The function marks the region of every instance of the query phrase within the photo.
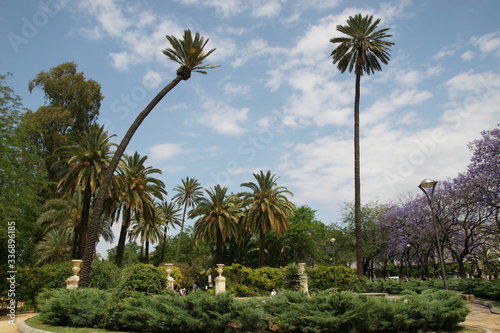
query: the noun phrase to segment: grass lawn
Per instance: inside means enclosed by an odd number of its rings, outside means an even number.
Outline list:
[[[26,320],[26,324],[31,327],[51,332],[60,333],[96,333],[107,332],[124,333],[126,332],[108,331],[104,329],[92,328],[78,328],[72,327],[56,326],[52,326],[42,323],[38,315]]]

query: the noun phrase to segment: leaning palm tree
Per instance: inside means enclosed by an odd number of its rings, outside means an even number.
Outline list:
[[[189,214],[190,218],[199,217],[194,226],[194,234],[195,244],[200,240],[207,242],[215,240],[216,244],[216,257],[217,263],[224,263],[223,258],[223,247],[225,240],[229,237],[237,239],[239,232],[239,227],[238,222],[244,213],[240,204],[239,196],[235,195],[226,195],[228,188],[217,185],[212,189],[205,190],[209,198],[202,198],[194,209]]]
[[[388,64],[390,57],[389,53],[390,47],[395,43],[383,40],[393,36],[386,33],[390,28],[376,30],[381,19],[373,20],[373,16],[368,16],[363,17],[360,13],[354,16],[350,16],[345,26],[338,25],[336,30],[348,36],[331,38],[330,42],[335,44],[340,43],[332,52],[333,63],[337,64],[337,68],[343,73],[348,69],[350,72],[354,71],[356,77],[355,86],[354,115],[354,162],[355,198],[354,202],[355,208],[355,230],[357,269],[358,275],[363,275],[363,252],[361,219],[360,171],[359,117],[360,91],[360,84],[361,76],[366,73],[368,75],[372,74],[376,71],[382,70],[379,60],[384,64]]]
[[[122,213],[122,220],[115,264],[121,267],[124,254],[127,232],[130,225],[131,218],[135,215],[148,214],[154,215],[154,212],[148,212],[145,210],[151,210],[153,198],[161,200],[167,193],[164,188],[165,186],[161,180],[152,176],[155,174],[162,174],[161,170],[150,166],[146,167],[145,164],[148,156],[142,156],[136,152],[132,156],[125,155],[119,167],[119,173],[116,178],[120,184],[118,196]]]
[[[102,213],[107,189],[111,181],[114,172],[128,144],[136,131],[142,122],[167,93],[173,89],[180,81],[189,79],[192,72],[197,72],[202,74],[206,74],[206,69],[216,68],[217,66],[203,65],[203,62],[215,49],[205,52],[204,48],[210,40],[206,40],[197,33],[193,36],[190,30],[185,30],[183,39],[180,40],[172,36],[166,36],[172,47],[162,52],[171,60],[180,64],[175,77],[169,84],[162,89],[136,118],[123,138],[116,151],[111,161],[108,169],[104,177],[102,185],[96,196],[91,222],[89,230],[88,241],[86,245],[84,259],[82,269],[80,273],[80,286],[85,288],[88,284],[91,267],[91,263],[95,254],[97,238],[97,230]]]
[[[289,217],[293,216],[295,210],[295,206],[285,195],[294,195],[285,187],[277,185],[277,178],[269,171],[265,174],[261,170],[259,174],[253,174],[258,183],[249,182],[241,184],[241,186],[249,188],[252,192],[244,192],[240,194],[243,198],[244,202],[249,205],[245,221],[247,228],[252,232],[259,233],[260,246],[259,247],[259,267],[264,266],[265,248],[265,237],[272,229],[278,237],[288,230],[289,222]]]
[[[65,158],[62,163],[67,163],[67,169],[58,184],[58,189],[62,195],[70,198],[80,191],[83,193],[82,198],[82,205],[80,221],[75,231],[75,236],[78,240],[78,249],[76,259],[83,258],[87,237],[90,213],[91,213],[91,203],[93,195],[101,184],[105,171],[108,167],[112,151],[111,148],[115,145],[110,143],[110,139],[114,135],[109,135],[103,126],[92,125],[82,132],[76,131],[71,132],[68,139],[71,145],[61,147],[55,150],[54,155]],[[96,235],[98,234],[100,222],[96,225]]]
[[[165,254],[167,237],[167,232],[170,227],[181,226],[180,208],[173,202],[169,202],[165,201],[157,205],[158,219],[163,226],[162,243],[160,259],[160,262],[163,262],[165,258]]]
[[[182,179],[182,185],[177,185],[174,189],[177,193],[173,198],[174,202],[180,206],[184,206],[183,215],[181,223],[181,227],[180,232],[178,238],[178,245],[177,243],[175,262],[179,261],[178,260],[182,235],[184,228],[187,208],[194,206],[202,197],[202,188],[197,179],[187,177],[184,179]]]

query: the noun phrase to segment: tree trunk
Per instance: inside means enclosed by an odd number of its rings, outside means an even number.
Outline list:
[[[82,209],[79,231],[78,242],[78,254],[76,259],[82,259],[84,255],[86,240],[87,242],[87,236],[89,224],[89,220],[91,205],[92,196],[92,192],[88,183],[84,191]]]
[[[129,227],[130,223],[130,210],[126,208],[123,212],[121,229],[120,230],[119,240],[117,248],[117,253],[115,262],[118,267],[122,267],[122,265],[125,249],[127,235],[127,231]]]
[[[216,249],[216,251],[217,263],[224,264],[223,257],[223,253],[222,249],[223,243],[222,234],[220,230],[217,230]]]
[[[259,267],[264,267],[265,249],[265,234],[261,226],[260,231],[260,237],[259,258]]]
[[[182,79],[179,75],[161,90],[137,117],[130,127],[117,148],[108,168],[105,173],[102,183],[97,193],[94,203],[92,218],[89,226],[87,243],[86,243],[79,283],[79,287],[87,287],[89,282],[89,277],[91,269],[91,264],[95,254],[98,237],[98,230],[108,187],[111,181],[114,172],[128,144],[139,126],[148,115],[167,93],[175,87]]]
[[[182,224],[181,222],[181,227],[180,231],[178,235],[178,239],[176,251],[175,261],[177,264],[179,255],[181,241],[181,237],[183,232],[185,222],[185,218],[187,209],[187,204],[188,206],[187,200],[184,207],[183,215]]]
[[[355,230],[356,254],[356,263],[358,276],[362,276],[364,274],[363,267],[363,241],[362,236],[361,213],[361,197],[360,174],[360,132],[359,128],[360,124],[359,115],[360,93],[360,81],[361,75],[358,69],[356,75],[354,112],[354,171],[355,193],[354,208]]]
[[[146,240],[145,251],[145,261],[148,265],[149,263],[149,242],[150,241]]]
[[[161,252],[160,263],[163,263],[165,258],[166,245],[167,233],[167,228],[168,227],[164,226],[163,240]]]

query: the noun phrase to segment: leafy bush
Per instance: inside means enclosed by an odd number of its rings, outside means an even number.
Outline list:
[[[335,287],[335,280],[337,281],[337,290],[343,290],[358,291],[360,288],[360,281],[352,269],[344,266],[337,266],[336,268],[332,266],[319,266],[311,268],[307,268],[306,272],[309,278],[309,290],[320,291],[330,289]]]
[[[119,280],[121,273],[121,269],[114,264],[108,261],[101,261],[97,260],[92,262],[91,271],[89,278],[89,288],[95,288],[105,290],[115,288]]]
[[[255,306],[257,301],[235,301],[233,297],[226,293],[212,296],[198,290],[186,296],[180,296],[175,293],[147,296],[143,293],[137,293],[123,301],[120,312],[115,316],[115,324],[110,328],[138,332],[207,332],[256,331],[266,327],[265,314],[261,307]]]
[[[167,282],[167,277],[164,268],[156,267],[146,264],[135,264],[123,270],[121,278],[118,283],[112,294],[114,301],[118,301],[131,295],[135,291],[143,292],[148,295],[165,293]]]
[[[299,266],[295,263],[291,263],[286,266],[284,270],[282,278],[283,284],[285,289],[289,290],[296,291],[300,290],[300,279]]]
[[[480,297],[487,298],[493,300],[500,301],[500,280],[489,280],[491,281],[486,281],[476,282],[473,288],[471,288],[472,292],[475,296]]]
[[[135,264],[123,270],[121,278],[116,287],[112,291],[111,298],[111,302],[106,310],[105,326],[110,327],[116,327],[118,324],[117,319],[121,312],[124,311],[124,307],[127,303],[126,298],[137,295],[137,291],[143,293],[147,296],[166,293],[167,278],[165,269],[146,264]]]
[[[283,270],[278,268],[264,267],[256,269],[249,268],[235,263],[234,265],[225,267],[223,275],[226,279],[227,283],[226,285],[227,291],[237,296],[247,297],[248,296],[268,296],[272,289],[277,289],[283,286],[281,279],[282,278]]]
[[[65,289],[51,290],[42,292],[38,297],[40,317],[43,322],[52,325],[59,326],[82,327],[98,327],[102,326],[104,319],[105,309],[110,299],[110,292],[89,288],[69,290]]]

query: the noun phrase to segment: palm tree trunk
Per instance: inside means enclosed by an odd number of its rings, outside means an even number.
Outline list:
[[[216,251],[217,263],[222,264],[224,264],[223,257],[223,250],[222,252],[223,240],[221,230],[217,230],[216,249]]]
[[[149,242],[150,241],[146,240],[145,251],[145,261],[148,265],[149,263]]]
[[[265,251],[265,234],[261,227],[260,229],[260,239],[259,258],[259,267],[264,267]]]
[[[360,84],[361,74],[359,70],[356,72],[355,93],[354,116],[354,171],[355,193],[354,208],[355,230],[356,252],[356,263],[358,276],[363,276],[363,245],[361,219],[361,202],[360,169],[360,132],[359,128],[360,124],[359,114],[360,96]]]
[[[166,94],[174,88],[183,78],[178,74],[175,79],[162,89],[136,118],[128,130],[117,148],[108,168],[105,173],[102,182],[95,199],[92,217],[89,227],[88,233],[88,237],[83,258],[83,263],[79,283],[79,287],[87,287],[89,282],[89,277],[91,268],[91,264],[95,254],[99,226],[107,191],[114,172],[129,142],[140,125],[143,121]]]
[[[162,242],[162,247],[161,252],[160,263],[163,263],[165,258],[166,243],[167,235],[167,228],[165,225],[164,230]]]
[[[184,207],[183,217],[180,231],[178,235],[178,239],[176,251],[175,261],[177,264],[178,260],[180,247],[181,242],[181,238],[183,231],[185,222],[185,218],[187,209],[187,204],[188,206],[187,200],[186,203]]]
[[[123,212],[122,222],[117,249],[117,253],[115,262],[118,267],[122,267],[123,258],[125,249],[127,232],[128,228],[130,224],[130,210],[126,208]]]
[[[87,240],[87,236],[89,223],[90,210],[91,208],[92,192],[90,187],[88,183],[84,191],[83,201],[82,208],[79,231],[78,240],[78,254],[76,259],[82,259],[84,255],[85,245]]]

